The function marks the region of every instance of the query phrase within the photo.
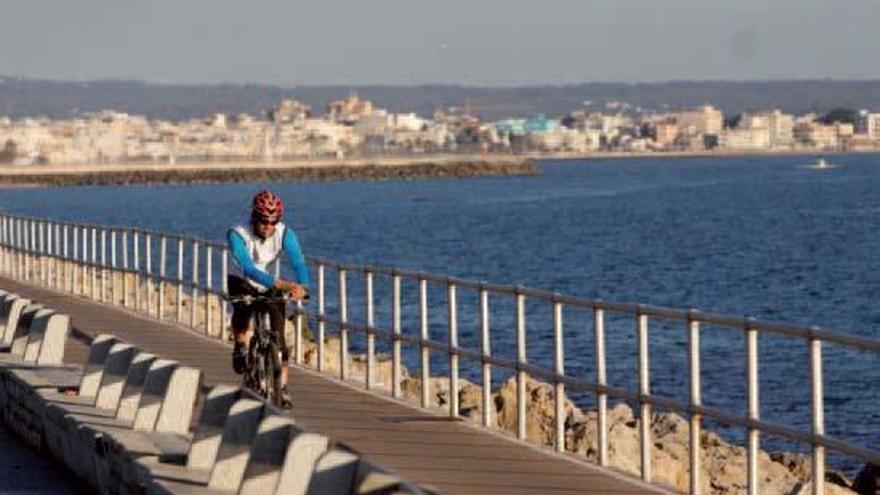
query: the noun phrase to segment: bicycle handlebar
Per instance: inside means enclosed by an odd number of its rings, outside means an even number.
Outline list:
[[[260,295],[256,296],[250,295],[244,295],[235,297],[225,296],[226,300],[231,303],[237,303],[242,302],[248,304],[252,304],[258,302],[270,303],[281,302],[287,302],[298,301],[288,295],[278,296],[264,296]],[[306,294],[302,300],[308,300],[310,295]]]

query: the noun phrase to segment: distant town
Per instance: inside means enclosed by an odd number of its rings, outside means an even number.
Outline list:
[[[270,162],[304,158],[335,158],[462,153],[492,154],[601,155],[605,153],[710,153],[880,151],[880,111],[840,109],[823,114],[790,115],[776,109],[730,116],[709,105],[678,112],[641,111],[623,102],[609,102],[603,111],[578,110],[556,119],[543,115],[487,121],[479,119],[479,108],[466,103],[458,107],[437,109],[430,118],[412,113],[392,113],[352,93],[346,99],[330,102],[322,115],[300,101],[284,100],[259,114],[215,115],[180,121],[159,120],[108,110],[58,121],[47,118],[0,118],[0,163],[19,165],[57,164],[234,162],[238,160]]]

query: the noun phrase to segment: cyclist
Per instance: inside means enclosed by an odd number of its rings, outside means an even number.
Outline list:
[[[283,203],[277,195],[268,190],[263,190],[254,196],[249,223],[235,226],[227,232],[227,242],[241,275],[229,275],[228,280],[229,297],[256,296],[281,297],[287,293],[293,300],[302,300],[308,293],[309,276],[307,267],[294,231],[281,222],[283,211]],[[232,364],[235,372],[240,375],[245,371],[247,340],[254,310],[259,309],[268,312],[272,332],[276,334],[282,354],[281,384],[282,388],[282,406],[291,407],[291,399],[287,389],[289,378],[289,353],[285,337],[285,305],[283,301],[265,302],[258,301],[251,304],[240,302],[233,303],[232,325],[232,337],[234,341]],[[283,252],[287,254],[295,274],[296,281],[288,281],[268,273],[269,267]]]

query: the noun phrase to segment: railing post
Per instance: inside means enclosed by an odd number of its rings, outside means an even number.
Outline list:
[[[419,300],[420,332],[421,374],[420,378],[421,386],[421,407],[428,408],[430,404],[430,348],[425,344],[429,339],[428,308],[427,301],[427,280],[421,276],[418,281],[419,287]]]
[[[652,451],[651,428],[651,406],[647,401],[650,394],[648,316],[640,311],[637,315],[637,324],[639,355],[639,392],[640,414],[640,441],[641,475],[644,481],[651,482],[652,476],[651,461]]]
[[[161,233],[160,240],[159,267],[159,281],[158,283],[159,291],[157,306],[158,318],[160,321],[164,319],[165,315],[165,294],[167,270],[166,268],[167,262],[167,236]]]
[[[490,321],[489,302],[489,295],[487,290],[482,285],[479,291],[480,301],[481,352],[483,357],[482,366],[482,422],[484,427],[489,428],[492,426],[492,395],[491,390],[492,386],[491,365],[488,360],[491,356]]]
[[[198,295],[198,282],[199,278],[198,274],[199,250],[199,242],[197,239],[193,239],[192,248],[192,260],[191,280],[192,282],[190,308],[191,306],[190,323],[190,328],[196,329],[197,319]]]
[[[449,376],[450,380],[449,389],[449,416],[454,417],[459,417],[459,396],[458,398],[459,386],[458,380],[459,374],[458,337],[457,322],[457,287],[452,281],[447,281],[448,305],[448,334],[449,356]]]
[[[374,386],[375,348],[375,336],[374,332],[375,324],[374,298],[373,289],[373,273],[369,268],[365,272],[365,294],[366,314],[365,314],[367,330],[367,356],[365,380],[365,388],[370,389]]]
[[[824,436],[824,407],[822,361],[822,341],[812,335],[808,341],[809,351],[812,406],[811,429],[814,437]],[[824,495],[825,461],[825,447],[815,442],[812,447],[812,495]],[[812,327],[810,332],[816,332],[818,328]]]
[[[690,405],[695,408],[702,406],[701,395],[700,332],[700,324],[695,316],[697,311],[691,310],[688,316],[689,342],[690,386]],[[701,493],[701,439],[702,415],[697,413],[691,413],[689,437],[690,446],[689,450],[690,466],[690,495],[697,495]]]
[[[54,287],[54,280],[56,277],[54,258],[55,254],[54,243],[55,245],[54,224],[51,220],[46,222],[46,250],[47,257],[46,261],[47,267],[47,274],[46,283],[47,287]]]
[[[205,250],[205,297],[204,312],[205,322],[204,326],[206,335],[212,335],[213,331],[213,326],[211,320],[211,302],[213,283],[212,278],[213,248],[210,244],[206,243]]]
[[[31,279],[37,279],[38,270],[37,263],[36,253],[37,253],[36,230],[37,226],[35,221],[31,220],[30,222],[31,240],[30,244],[31,272]]]
[[[555,351],[554,355],[555,361],[555,369],[556,379],[554,396],[555,400],[555,443],[556,451],[561,452],[565,452],[565,424],[566,420],[565,405],[565,384],[559,379],[565,375],[564,364],[563,304],[556,302],[553,305],[553,324]]]
[[[392,397],[397,398],[401,397],[401,330],[401,276],[394,272],[392,280],[392,372]]]
[[[37,262],[37,276],[35,277],[38,284],[43,284],[45,275],[43,249],[44,239],[43,222],[36,219],[35,224],[36,230],[35,254]]]
[[[107,233],[105,228],[101,228],[101,261],[101,274],[100,297],[102,302],[106,302],[107,290],[107,272],[106,268],[107,258],[106,254],[107,248]]]
[[[52,226],[53,232],[52,236],[53,240],[52,255],[52,264],[53,268],[52,270],[54,277],[53,287],[56,289],[60,288],[62,281],[61,273],[59,273],[60,259],[60,226],[57,222],[52,222]]]
[[[129,230],[123,229],[121,234],[123,267],[122,286],[122,303],[125,308],[129,307],[130,301],[128,287],[128,279],[134,277],[130,277],[129,268],[128,231]]]
[[[136,230],[132,230],[133,256],[133,265],[134,275],[133,279],[134,287],[133,293],[134,295],[134,305],[135,311],[140,311],[141,289],[142,285],[140,267],[140,261],[139,232]]]
[[[604,309],[596,305],[593,312],[594,316],[595,350],[596,370],[596,379],[599,390],[597,397],[597,436],[598,458],[600,466],[608,466],[608,434],[607,411],[607,403],[608,395],[602,389],[607,386],[606,367],[604,322]]]
[[[110,289],[111,295],[111,303],[115,305],[119,304],[118,299],[118,286],[117,281],[118,277],[117,264],[117,230],[112,227],[110,232],[111,238],[111,285]]]
[[[346,326],[348,321],[347,314],[347,299],[346,276],[346,271],[343,267],[338,269],[339,311],[340,328],[339,373],[341,379],[344,380],[348,377],[347,363],[348,357],[348,330]]]
[[[184,277],[183,273],[184,259],[184,241],[182,237],[178,237],[177,260],[177,276],[176,313],[176,320],[178,324],[182,324],[183,318],[182,305]]]
[[[760,419],[759,408],[758,351],[758,331],[752,327],[751,323],[747,323],[745,328],[746,346],[747,391],[748,420],[756,421]],[[747,439],[748,471],[748,495],[759,495],[758,458],[760,446],[759,429],[749,426]]]
[[[62,250],[61,251],[62,243],[61,233],[62,231],[61,224],[57,223],[54,223],[55,232],[54,236],[55,240],[55,259],[54,261],[56,278],[55,279],[55,288],[61,290],[62,290],[65,283],[64,275],[64,271],[63,269],[65,265],[64,260],[61,256]]]
[[[54,236],[55,240],[55,257],[54,261],[55,267],[55,288],[60,290],[64,288],[64,259],[61,255],[61,223],[52,223],[55,227],[55,232]]]
[[[14,265],[14,269],[16,274],[16,279],[21,280],[25,279],[23,270],[25,262],[24,253],[23,224],[22,219],[18,218],[14,221],[16,252],[16,256]]]
[[[517,438],[522,440],[526,439],[527,433],[527,424],[526,417],[527,413],[526,394],[526,375],[521,366],[527,363],[526,344],[525,295],[521,293],[518,287],[515,297],[516,307],[516,325],[517,357],[516,387],[517,391]]]
[[[32,264],[31,262],[32,254],[31,250],[33,245],[32,236],[32,221],[28,219],[24,220],[24,243],[25,253],[24,258],[25,272],[24,281],[30,281]]]
[[[144,234],[145,270],[145,280],[144,287],[146,307],[146,315],[151,316],[153,315],[153,291],[152,248],[152,236],[149,231],[145,231]]]
[[[69,255],[69,243],[68,239],[69,233],[69,225],[65,222],[62,227],[63,245],[62,244],[64,263],[64,285],[63,289],[73,293],[71,282],[72,282],[71,268],[72,264]]]
[[[72,245],[73,249],[72,272],[73,272],[71,286],[73,294],[80,294],[82,289],[82,285],[80,282],[82,275],[82,249],[79,241],[82,232],[78,225],[72,225]]]
[[[318,264],[318,309],[317,348],[317,368],[319,372],[323,372],[325,368],[324,364],[325,350],[325,320],[326,316],[325,311],[325,264]]]
[[[304,351],[303,344],[303,324],[305,316],[304,313],[303,303],[301,300],[296,302],[296,310],[295,331],[294,346],[295,344],[294,355],[294,360],[296,364],[302,364],[303,362]]]
[[[50,220],[43,222],[44,234],[44,244],[43,251],[45,270],[44,286],[48,287],[52,287],[53,283],[52,281],[54,276],[53,269],[53,244],[54,240],[53,235],[53,225]]]
[[[97,243],[97,227],[93,226],[91,229],[91,238],[90,242],[91,250],[91,267],[90,298],[94,300],[98,297],[98,291],[97,276],[98,272]]]

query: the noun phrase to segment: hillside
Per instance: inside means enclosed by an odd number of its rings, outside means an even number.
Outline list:
[[[866,81],[823,80],[801,81],[730,82],[720,81],[681,81],[654,83],[588,83],[575,85],[492,88],[445,85],[407,86],[304,86],[287,88],[263,85],[181,85],[109,80],[82,82],[56,81],[0,76],[0,114],[13,118],[42,115],[58,119],[107,108],[157,118],[178,119],[202,116],[217,112],[232,114],[244,112],[255,114],[285,98],[298,99],[311,105],[317,112],[322,113],[328,101],[341,98],[353,91],[385,108],[395,111],[413,111],[426,116],[432,115],[436,108],[461,105],[470,100],[473,109],[486,119],[540,113],[557,116],[589,104],[589,108],[603,109],[606,102],[621,101],[647,109],[679,109],[710,103],[729,113],[769,108],[777,108],[799,114],[811,111],[822,112],[839,107],[880,109],[880,80]]]

